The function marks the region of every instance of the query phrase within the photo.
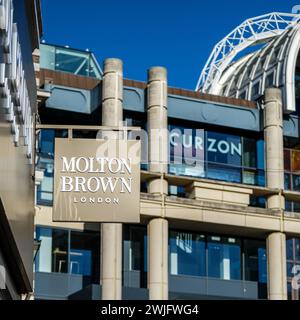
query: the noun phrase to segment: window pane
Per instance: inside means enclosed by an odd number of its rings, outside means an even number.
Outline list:
[[[284,177],[284,186],[285,190],[291,190],[291,175],[289,174],[285,174]]]
[[[292,262],[287,262],[287,276],[291,278],[293,278],[294,274],[291,272],[293,271],[294,263]]]
[[[296,191],[300,191],[300,176],[296,175],[293,175],[293,190]]]
[[[263,170],[265,169],[265,161],[264,140],[258,140],[257,143],[257,168]]]
[[[262,283],[267,283],[267,259],[266,248],[260,248],[258,249],[259,267],[259,282]]]
[[[290,239],[286,241],[287,253],[286,251],[287,259],[288,260],[294,260],[293,249],[293,239]]]
[[[300,203],[299,202],[295,202],[293,203],[294,205],[293,212],[300,213]]]
[[[291,171],[291,161],[290,152],[291,154],[290,150],[286,149],[284,151],[284,167],[285,171]]]
[[[130,247],[129,268],[130,270],[147,272],[147,263],[146,259],[147,253],[147,233],[145,228],[134,227],[130,227]]]
[[[295,239],[295,259],[296,261],[300,261],[300,241],[299,239]]]
[[[220,163],[237,166],[241,166],[242,150],[241,139],[239,136],[235,136],[231,135],[212,132],[207,132],[207,146],[206,148],[208,156],[208,161],[211,163]]]
[[[209,164],[208,167],[207,178],[215,180],[220,180],[224,181],[240,183],[241,181],[241,169],[239,168],[234,168],[220,165],[216,164]]]
[[[243,166],[249,168],[256,168],[257,166],[256,159],[257,161],[256,152],[256,140],[254,139],[247,138],[243,138]]]
[[[89,74],[89,65],[88,54],[83,53],[76,51],[60,48],[56,50],[56,60],[55,69],[59,71],[62,71],[72,73],[77,75],[88,76]]]
[[[52,270],[52,229],[48,228],[36,227],[36,239],[40,241],[40,247],[35,260],[35,271],[38,272],[46,272],[50,273]]]
[[[100,237],[99,233],[95,232],[83,232],[71,231],[71,243],[70,256],[69,269],[71,274],[77,274],[85,276],[91,276],[93,275],[96,280],[99,280],[99,272],[100,250]]]
[[[178,232],[170,232],[170,274],[175,275],[206,276],[205,242],[205,237],[202,235],[188,233]]]
[[[64,273],[68,273],[68,231],[64,230],[53,229],[52,232],[52,272]]]
[[[256,183],[256,173],[255,171],[245,170],[243,172],[243,182],[244,184],[255,185]]]
[[[208,247],[208,276],[211,277],[223,279],[228,280],[232,279],[237,280],[241,279],[241,251],[239,241],[235,239],[227,238],[223,240],[219,237],[210,237],[207,247]]]
[[[292,153],[292,162],[291,160],[292,168],[291,167],[292,171],[292,172],[296,172],[300,171],[300,151],[297,151],[293,150]]]

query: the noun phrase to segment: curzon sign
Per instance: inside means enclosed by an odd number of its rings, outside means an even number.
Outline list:
[[[112,141],[99,139],[95,140],[79,139],[61,139],[57,138],[55,141],[55,155],[54,194],[53,221],[76,222],[107,222],[138,223],[140,218],[140,141],[132,140],[127,141],[117,140]]]

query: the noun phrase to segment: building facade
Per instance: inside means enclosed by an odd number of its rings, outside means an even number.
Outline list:
[[[251,58],[234,61],[227,65],[219,76],[218,90],[223,82],[231,88],[215,93],[208,90],[212,84],[202,85],[196,92],[168,87],[167,72],[162,66],[149,69],[147,83],[123,79],[123,63],[117,59],[107,59],[101,69],[92,53],[43,43],[35,58],[41,64],[37,71],[39,105],[36,129],[37,135],[36,152],[37,158],[36,175],[42,178],[36,184],[35,238],[42,242],[35,262],[35,299],[275,299],[299,299],[298,278],[298,264],[300,260],[300,195],[299,191],[300,163],[298,104],[287,106],[291,99],[297,100],[296,95],[287,99],[285,88],[290,87],[290,82],[275,70],[285,70],[285,56],[276,54],[276,62],[271,59],[280,42],[291,48],[298,34],[298,21],[294,20],[267,37],[263,47],[252,55],[270,62],[258,71],[261,79],[258,95],[239,95],[239,87],[234,87],[233,80],[221,80],[231,70],[236,70],[234,77],[254,68]],[[54,156],[54,141],[56,137],[66,137],[73,130],[73,138],[96,139],[98,125],[117,126],[121,124],[142,128],[139,133],[129,131],[129,137],[141,139],[143,152],[141,179],[140,224],[134,225],[78,223],[60,223],[52,221]],[[270,67],[274,73],[273,82],[265,79]],[[242,77],[250,87],[256,74],[253,70],[253,77]],[[297,62],[294,69],[287,69],[297,79]],[[298,51],[294,52],[294,61],[298,61]]]
[[[35,138],[33,128],[34,117],[37,107],[36,85],[32,52],[38,48],[42,31],[40,11],[40,4],[38,0],[19,1],[3,0],[0,3],[0,32],[1,36],[0,55],[0,144],[1,148],[0,157],[0,299],[29,299],[33,291],[33,275],[34,243],[33,239],[34,225],[34,184],[33,180],[34,170],[34,160],[33,147]]]

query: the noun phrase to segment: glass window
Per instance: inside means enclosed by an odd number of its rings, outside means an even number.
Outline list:
[[[293,202],[293,212],[300,213],[300,203],[298,202]]]
[[[147,233],[145,228],[135,227],[130,227],[130,245],[129,266],[129,270],[140,271],[147,272]]]
[[[268,75],[267,76],[265,82],[265,88],[272,88],[274,85],[274,72],[273,72]]]
[[[257,143],[255,139],[245,138],[243,138],[243,166],[249,168],[256,168],[257,166],[257,158],[256,154],[257,148],[256,143]]]
[[[295,259],[296,261],[300,261],[300,241],[299,239],[295,239]]]
[[[43,44],[40,44],[40,53],[41,51],[40,58],[40,67],[44,69],[55,70],[55,47]]]
[[[265,168],[265,147],[264,140],[258,140],[257,143],[257,168],[261,170],[264,170]]]
[[[266,248],[260,248],[258,249],[259,267],[259,282],[262,283],[267,283],[267,259]]]
[[[94,278],[99,280],[99,273],[100,251],[100,237],[99,233],[93,232],[86,232],[71,231],[70,259],[69,265],[69,269],[71,274],[79,274],[85,276],[94,276]]]
[[[70,50],[70,49],[59,48],[57,49],[56,50],[56,54],[55,69],[59,71],[62,71],[72,73],[76,75],[88,76],[89,74],[89,67],[88,54],[77,51]]]
[[[47,166],[46,170],[44,172],[44,176],[42,181],[40,185],[38,185],[37,190],[37,203],[43,205],[52,205],[53,199],[53,163],[49,163]]]
[[[285,149],[284,152],[284,167],[285,171],[291,171],[291,151],[287,149]]]
[[[245,184],[254,185],[256,184],[257,176],[256,171],[254,170],[243,170],[243,183]]]
[[[200,130],[178,127],[170,126],[170,133],[169,137],[170,143],[170,160],[171,164],[169,168],[171,173],[179,175],[183,175],[201,177],[205,177],[204,163],[205,159],[204,146],[205,135],[204,130]]]
[[[257,82],[257,83],[253,85],[252,89],[252,93],[251,95],[253,99],[257,98],[260,92],[260,82]]]
[[[294,260],[293,249],[293,244],[294,240],[292,239],[290,239],[286,241],[286,249],[287,247],[286,251],[287,249],[286,255],[287,253],[287,260]]]
[[[75,274],[89,277],[88,280],[94,283],[99,283],[100,257],[100,236],[98,232],[85,231],[81,232],[68,230],[47,228],[41,227],[36,227],[36,237],[41,243],[35,262],[35,272],[51,272]]]
[[[54,143],[55,131],[53,130],[42,130],[40,134],[40,152],[45,155],[52,155],[53,157],[54,151]]]
[[[207,178],[215,180],[220,180],[224,181],[240,183],[241,181],[241,168],[233,168],[233,167],[209,163],[208,166],[207,174]]]
[[[300,151],[296,150],[292,150],[291,157],[291,165],[292,169],[291,167],[292,172],[299,172],[300,170]]]
[[[287,276],[291,278],[294,276],[292,270],[293,272],[294,263],[292,262],[287,262]]]
[[[54,229],[52,231],[52,272],[64,273],[68,273],[68,240],[68,231],[64,230]]]
[[[35,260],[35,271],[38,272],[48,272],[48,273],[52,272],[52,230],[51,228],[47,228],[37,227],[36,230],[36,239],[40,241],[40,247]]]
[[[202,178],[206,176],[205,175],[204,163],[200,164],[199,162],[197,165],[187,165],[183,163],[184,164],[170,164],[169,167],[169,172],[172,174],[179,176],[186,176]]]
[[[296,175],[293,175],[293,190],[296,191],[300,191],[300,176]]]
[[[206,148],[208,156],[208,163],[219,163],[237,166],[241,166],[242,162],[242,148],[241,139],[239,136],[235,136],[231,135],[212,132],[207,132],[207,146]]]
[[[265,241],[252,240],[248,239],[244,241],[245,263],[245,279],[249,281],[255,281],[263,283],[266,283],[267,275],[267,267]]]
[[[240,244],[238,240],[233,238],[224,238],[211,236],[213,237],[209,237],[207,246],[208,250],[208,276],[227,280],[241,280],[241,251]]]
[[[175,275],[203,276],[207,275],[206,274],[205,244],[205,238],[203,235],[181,232],[176,232],[174,231],[170,233],[170,242],[169,246],[170,250],[170,274]]]
[[[291,175],[287,173],[284,175],[284,186],[285,190],[291,190]]]

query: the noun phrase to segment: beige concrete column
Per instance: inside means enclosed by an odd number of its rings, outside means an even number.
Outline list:
[[[150,171],[158,173],[167,173],[168,167],[168,126],[167,103],[167,72],[165,68],[159,67],[153,67],[148,72],[148,88],[147,95],[148,99],[147,104],[148,129],[149,141],[149,166]]]
[[[149,300],[168,300],[168,220],[161,218],[151,220],[148,226],[148,247],[149,259],[148,278]]]
[[[101,225],[101,274],[102,296],[103,300],[122,300],[122,224],[116,224],[108,223]],[[102,87],[102,125],[107,126],[118,126],[122,124],[123,118],[123,64],[121,60],[117,59],[107,59],[104,63],[104,73]],[[108,131],[102,133],[102,137],[106,137],[110,139],[115,139],[119,137],[119,133],[117,132]]]
[[[283,144],[283,123],[282,98],[280,89],[271,88],[266,90],[265,94],[264,117],[265,146],[266,180],[267,187],[280,190],[278,194],[267,197],[267,208],[278,211],[282,213],[281,217],[284,218],[285,199],[281,192],[284,188],[284,167]],[[287,282],[286,259],[286,238],[282,225],[282,232],[270,234],[267,239],[268,274],[268,298],[271,300],[287,300]]]
[[[153,67],[148,72],[148,88],[147,95],[148,99],[147,104],[149,147],[149,171],[163,174],[168,172],[168,125],[167,102],[167,72],[165,68],[159,67]],[[162,201],[161,218],[155,219],[149,222],[148,229],[148,278],[149,300],[168,300],[168,222],[164,217],[164,198],[168,193],[168,183],[161,175],[161,178],[151,180],[148,184],[148,192],[157,195],[161,195]]]
[[[264,116],[265,149],[266,177],[266,181],[267,187],[283,190],[284,188],[284,167],[283,144],[283,119],[281,89],[270,88],[272,89],[266,89],[265,95]],[[274,195],[267,198],[268,209],[284,209],[284,196]]]
[[[267,239],[267,246],[268,268],[268,298],[271,300],[287,300],[287,279],[286,256],[286,237],[284,233],[279,232],[270,234]]]

